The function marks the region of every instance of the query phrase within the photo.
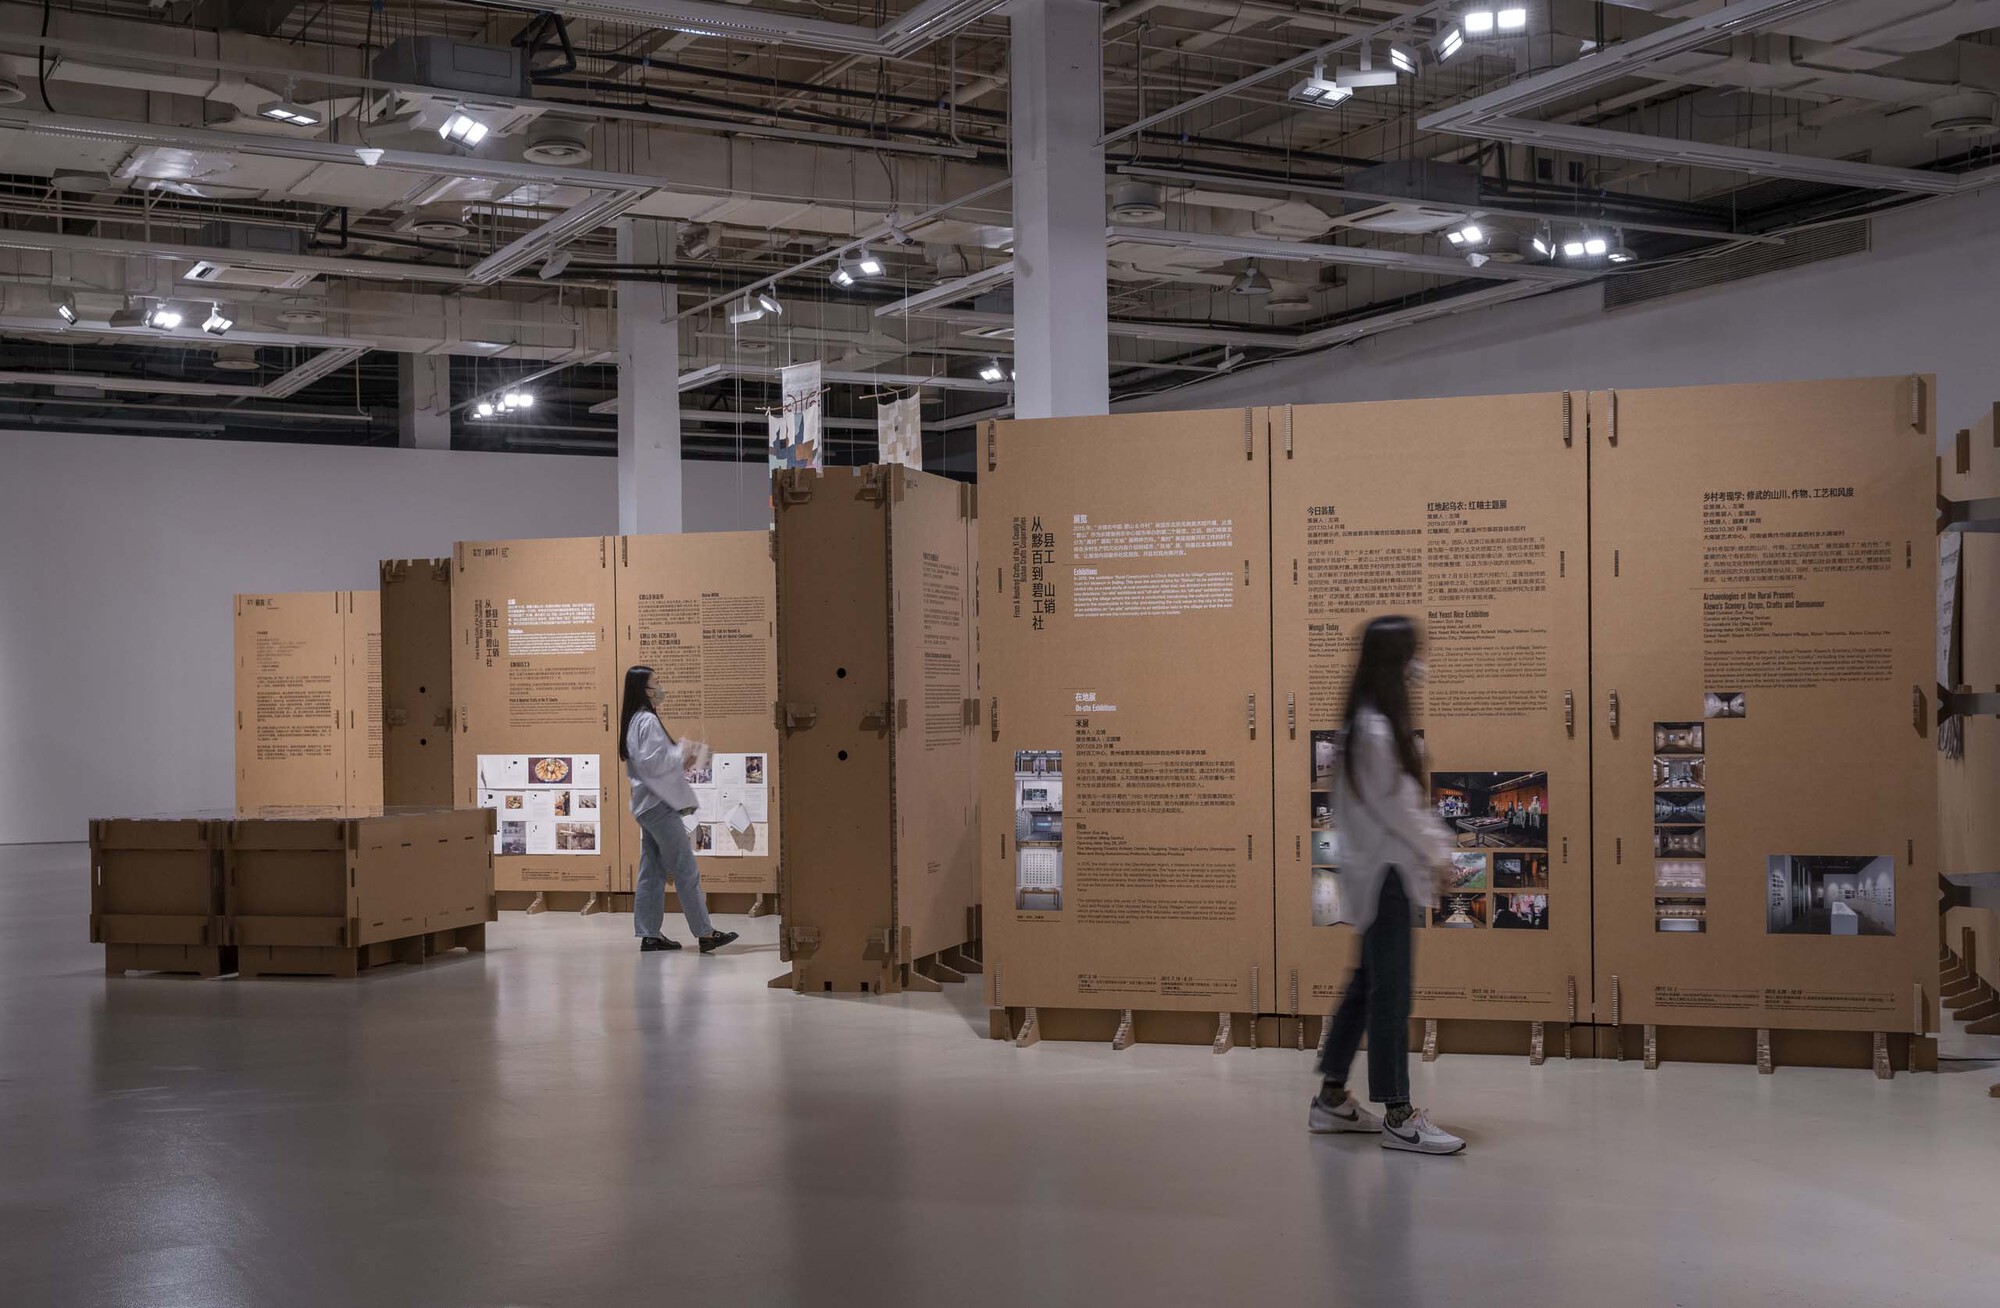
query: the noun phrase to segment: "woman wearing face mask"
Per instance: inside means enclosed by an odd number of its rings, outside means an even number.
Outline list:
[[[662,935],[666,881],[670,872],[684,915],[703,955],[737,940],[737,933],[714,930],[708,916],[697,864],[682,817],[697,808],[697,798],[683,773],[707,760],[708,748],[694,741],[672,738],[657,713],[662,694],[650,667],[633,666],[625,674],[621,713],[620,757],[626,762],[631,784],[631,810],[642,832],[642,848],[634,905],[634,926],[643,952],[681,949],[680,943]]]
[[[1334,823],[1341,845],[1343,899],[1355,906],[1352,923],[1360,934],[1360,956],[1344,996],[1330,1018],[1319,1069],[1324,1084],[1309,1108],[1309,1130],[1315,1133],[1379,1132],[1383,1148],[1452,1155],[1465,1149],[1465,1141],[1437,1127],[1410,1103],[1407,1044],[1412,991],[1412,917],[1431,903],[1437,870],[1449,862],[1451,839],[1426,803],[1425,767],[1410,708],[1410,685],[1422,676],[1417,629],[1409,617],[1384,616],[1368,623],[1362,634],[1358,661],[1346,703],[1342,756],[1334,776]],[[1346,1089],[1346,1078],[1364,1034],[1369,1038],[1369,1097],[1385,1109],[1381,1117],[1364,1108]]]

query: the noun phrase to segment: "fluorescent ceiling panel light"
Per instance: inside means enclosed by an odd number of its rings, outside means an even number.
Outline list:
[[[438,130],[441,138],[450,143],[470,148],[476,147],[490,133],[486,125],[460,108],[452,112]]]

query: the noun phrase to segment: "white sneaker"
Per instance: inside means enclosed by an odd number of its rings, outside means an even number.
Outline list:
[[[1310,1107],[1308,1119],[1308,1131],[1315,1134],[1344,1133],[1377,1133],[1383,1130],[1382,1118],[1366,1110],[1350,1093],[1337,1108],[1328,1109],[1315,1094]]]
[[[1462,1152],[1466,1147],[1466,1141],[1435,1126],[1424,1112],[1417,1111],[1399,1125],[1383,1123],[1381,1144],[1383,1148],[1439,1155],[1450,1155]]]

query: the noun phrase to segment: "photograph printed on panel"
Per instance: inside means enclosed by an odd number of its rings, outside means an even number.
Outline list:
[[[1895,934],[1895,861],[1889,856],[1772,855],[1767,858],[1767,933],[1848,936],[1891,936]]]
[[[1494,895],[1492,927],[1498,929],[1546,930],[1548,926],[1548,904],[1546,894],[1503,893]]]
[[[1704,724],[1700,722],[1655,722],[1653,728],[1653,749],[1656,754],[1700,754],[1704,752]]]
[[[1710,691],[1704,693],[1704,719],[1743,718],[1747,716],[1747,706],[1746,693],[1742,691]]]
[[[1549,862],[1546,853],[1497,853],[1492,856],[1493,884],[1497,889],[1547,889],[1549,882]]]
[[[1489,771],[1485,772],[1432,772],[1431,777],[1431,802],[1441,821],[1453,834],[1458,848],[1546,848],[1548,828],[1548,779],[1545,771]]]
[[[1700,896],[1658,896],[1655,900],[1655,929],[1657,933],[1682,934],[1706,933],[1706,899]]]
[[[1311,919],[1313,927],[1321,927],[1352,924],[1353,918],[1346,910],[1342,874],[1334,867],[1316,867],[1311,870]]]
[[[1062,794],[1062,752],[1058,750],[1024,750],[1014,753],[1014,830],[1016,853],[1016,911],[1061,911],[1064,902]]]
[[[1487,896],[1483,894],[1460,894],[1440,894],[1434,902],[1432,914],[1433,927],[1464,929],[1488,927],[1488,909]]]
[[[1655,790],[1705,790],[1705,757],[1700,755],[1683,756],[1667,755],[1655,755],[1653,761],[1653,786]]]

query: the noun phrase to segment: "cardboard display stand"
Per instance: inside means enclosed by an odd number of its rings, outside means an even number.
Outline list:
[[[381,590],[383,746],[382,763],[384,803],[394,806],[450,806],[453,799],[453,746],[451,559],[384,560],[380,566]]]
[[[659,710],[670,731],[706,742],[714,755],[712,774],[695,785],[703,806],[690,833],[711,910],[749,905],[745,897],[774,893],[778,884],[778,734],[772,715],[777,679],[776,585],[771,534],[757,531],[620,537],[616,541],[616,685],[628,666],[651,666],[667,694]],[[617,891],[633,891],[641,852],[640,832],[630,813],[622,768],[610,797],[621,827]]]
[[[1974,517],[1974,521],[1951,526],[1938,537],[1941,559],[1955,556],[1957,574],[1947,613],[1940,612],[1941,669],[1938,686],[1967,695],[2000,696],[2000,527],[1992,521],[2000,516],[2000,426],[1990,408],[1974,428],[1957,433],[1950,452],[1939,461],[1938,486],[1950,518]],[[1941,862],[1946,875],[2000,873],[2000,713],[1982,711],[1957,714],[1954,725],[1960,743],[1957,757],[1939,752]]]
[[[105,945],[105,973],[116,976],[128,971],[184,972],[210,978],[237,970],[235,951],[229,942],[224,901],[221,848],[225,822],[183,817],[179,819],[99,819],[90,824],[91,882],[90,941]]]
[[[1591,524],[1597,1019],[1612,1026],[1720,1027],[1921,1034],[1934,1028],[1937,972],[1937,805],[1933,729],[1934,466],[1929,380],[1901,378],[1592,393]]]
[[[453,746],[454,802],[460,808],[489,807],[496,811],[495,888],[500,891],[609,893],[619,872],[619,827],[608,806],[623,803],[616,743],[615,555],[610,537],[459,543],[454,548],[452,580],[452,691],[458,718]]]
[[[1272,444],[1273,651],[1280,729],[1275,733],[1277,1010],[1310,1023],[1340,998],[1353,965],[1355,904],[1347,894],[1331,805],[1346,696],[1361,628],[1376,615],[1401,612],[1421,621],[1428,672],[1414,695],[1425,735],[1431,800],[1455,839],[1453,862],[1431,902],[1420,905],[1413,1012],[1417,1018],[1568,1022],[1589,999],[1591,933],[1589,739],[1576,725],[1588,694],[1587,451],[1578,395],[1544,395],[1294,407],[1267,411]]]
[[[295,808],[330,805],[379,806],[382,801],[382,745],[380,608],[378,595],[370,590],[236,596],[234,601],[236,806],[241,814],[279,814]]]
[[[892,992],[959,978],[973,963],[964,950],[975,934],[977,879],[976,660],[972,587],[976,511],[973,487],[902,467],[782,471],[775,480],[779,620],[777,720],[784,777],[781,953],[792,971],[772,983],[805,992]]]
[[[1004,423],[982,431],[979,607],[988,729],[982,733],[983,879],[987,1001],[1000,1009],[1066,1008],[1194,1014],[1214,1033],[1218,1015],[1272,1012],[1282,998],[1274,975],[1271,736],[1285,721],[1271,694],[1270,454],[1263,416],[1239,410]]]

